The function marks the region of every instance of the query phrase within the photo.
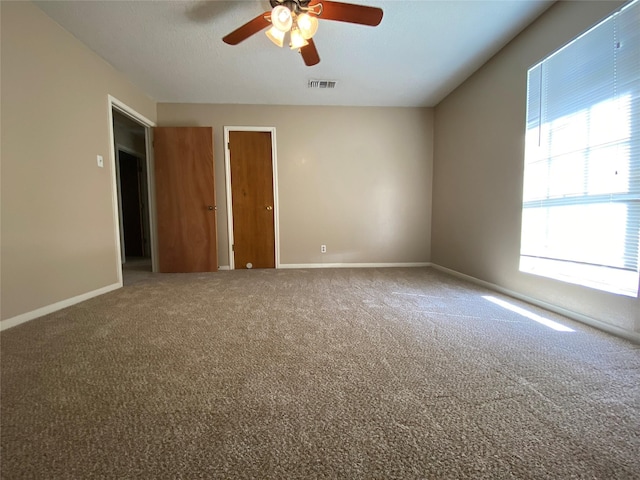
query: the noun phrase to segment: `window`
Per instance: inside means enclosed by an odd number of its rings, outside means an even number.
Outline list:
[[[527,106],[520,270],[526,272],[634,297],[638,297],[640,237],[640,0],[634,0],[582,35],[531,68],[528,73]]]

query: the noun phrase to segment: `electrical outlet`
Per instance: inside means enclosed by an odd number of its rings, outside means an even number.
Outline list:
[[[321,253],[325,253],[327,252],[327,248],[326,245],[321,245]]]

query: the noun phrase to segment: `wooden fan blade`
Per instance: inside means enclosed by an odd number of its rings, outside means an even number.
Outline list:
[[[321,61],[317,51],[315,44],[311,38],[306,41],[308,41],[308,45],[301,47],[300,52],[303,58],[304,62],[306,66],[312,66],[317,64]]]
[[[224,37],[223,38],[224,42],[230,45],[236,45],[262,30],[271,24],[269,19],[270,17],[270,12],[266,12],[261,14]]]
[[[380,24],[383,16],[383,10],[380,8],[326,0],[313,0],[309,5],[322,4],[322,10],[318,18],[325,20],[332,20],[371,26],[376,26]]]

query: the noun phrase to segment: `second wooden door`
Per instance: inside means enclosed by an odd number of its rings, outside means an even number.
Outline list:
[[[275,238],[272,141],[271,132],[243,131],[229,131],[230,168],[234,241],[233,250],[235,268],[275,268]]]

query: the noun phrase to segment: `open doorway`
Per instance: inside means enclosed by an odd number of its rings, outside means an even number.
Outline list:
[[[117,195],[120,253],[123,276],[127,277],[138,272],[152,272],[154,268],[153,256],[154,244],[151,209],[150,160],[148,153],[149,126],[141,123],[114,105],[112,109],[115,170]]]

